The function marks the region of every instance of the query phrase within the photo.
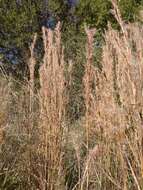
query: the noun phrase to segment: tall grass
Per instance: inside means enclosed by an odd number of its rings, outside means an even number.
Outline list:
[[[39,127],[41,131],[41,136],[40,138],[41,142],[41,146],[39,147],[39,151],[43,151],[43,157],[44,161],[43,170],[43,181],[45,188],[43,189],[49,189],[53,190],[58,188],[60,190],[62,174],[64,175],[62,172],[63,168],[62,164],[63,156],[62,149],[63,133],[65,122],[65,107],[66,95],[65,90],[64,63],[64,59],[63,48],[61,47],[60,23],[56,26],[55,32],[43,28],[44,49],[45,53],[43,60],[43,63],[40,69],[40,85],[41,87],[39,96],[40,104],[40,114]]]
[[[142,125],[142,121],[143,81],[143,66],[142,61],[143,53],[141,49],[143,40],[142,39],[142,27],[137,24],[133,24],[125,25],[121,19],[120,13],[117,6],[116,1],[113,1],[114,11],[115,16],[121,27],[121,32],[113,30],[109,24],[108,30],[105,34],[105,43],[103,50],[102,69],[94,68],[93,65],[93,61],[87,62],[84,82],[85,90],[89,93],[85,96],[86,110],[86,119],[85,124],[90,130],[90,137],[88,134],[88,143],[92,141],[91,145],[87,147],[92,149],[87,151],[87,160],[83,174],[85,175],[82,182],[82,189],[142,189]],[[92,31],[88,30],[88,35],[92,40]],[[90,46],[88,52],[92,52],[92,47]],[[85,182],[85,188],[83,185]],[[95,144],[93,148],[91,147]]]
[[[82,92],[84,101],[84,116],[78,120],[71,122],[72,118],[67,117],[69,99],[72,80],[72,60],[66,63],[64,57],[64,49],[61,41],[60,22],[54,31],[44,28],[42,29],[43,35],[44,56],[41,62],[39,72],[39,81],[40,87],[36,89],[34,72],[36,64],[34,49],[36,42],[36,34],[30,49],[31,57],[28,63],[30,73],[29,80],[22,83],[6,77],[1,77],[0,86],[0,101],[1,105],[0,116],[0,141],[1,145],[0,158],[0,189],[8,189],[59,190],[126,190],[143,189],[143,93],[143,53],[142,49],[143,45],[143,28],[138,23],[130,24],[125,24],[122,19],[116,1],[113,0],[113,13],[120,26],[120,31],[114,30],[109,24],[104,36],[105,42],[102,55],[101,68],[95,66],[93,57],[94,51],[94,36],[97,30],[84,28],[87,35],[86,52],[86,63],[84,67],[83,86]]]

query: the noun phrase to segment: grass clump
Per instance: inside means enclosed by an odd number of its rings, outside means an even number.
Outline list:
[[[125,24],[122,20],[116,1],[113,1],[114,15],[119,23],[121,30],[116,32],[109,24],[104,37],[105,43],[102,48],[101,66],[100,68],[94,64],[94,37],[97,31],[86,27],[85,30],[87,36],[86,49],[86,62],[83,69],[80,93],[83,106],[81,117],[77,112],[78,117],[73,119],[69,112],[69,108],[75,98],[72,89],[75,79],[72,74],[74,67],[72,60],[66,62],[64,56],[64,49],[61,42],[60,22],[54,31],[43,28],[44,57],[40,64],[39,75],[39,88],[36,88],[34,72],[36,65],[36,61],[34,53],[34,49],[36,42],[36,34],[30,49],[31,53],[31,57],[28,63],[30,73],[29,80],[20,83],[12,79],[1,77],[0,84],[0,101],[1,105],[0,116],[0,137],[1,148],[0,155],[0,189],[9,189],[70,190],[121,190],[133,189],[141,190],[143,186],[143,127],[143,62],[142,64],[143,54],[142,50],[143,44],[143,27],[136,23],[132,24]]]

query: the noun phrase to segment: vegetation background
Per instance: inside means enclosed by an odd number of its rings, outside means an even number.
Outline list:
[[[142,14],[143,0],[28,0],[0,0],[0,103],[1,107],[0,114],[0,189],[5,190],[75,190],[119,190],[139,190],[143,189],[143,134],[142,130],[143,120],[143,66],[142,62],[143,54],[142,50],[143,44],[143,21]]]

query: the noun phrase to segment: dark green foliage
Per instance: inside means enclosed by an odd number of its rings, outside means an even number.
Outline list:
[[[80,18],[80,22],[83,23],[85,22],[91,26],[96,26],[94,27],[102,29],[106,28],[108,20],[109,21],[114,23],[115,21],[112,14],[111,13],[112,5],[110,0],[105,1],[103,0],[85,0],[87,1],[81,0],[80,3],[80,4],[77,9],[77,14]],[[137,15],[139,10],[139,6],[141,3],[141,1],[131,0],[120,0],[119,3],[119,7],[123,16],[124,20],[129,21],[135,21]]]
[[[86,23],[90,25],[91,26],[95,26],[99,28],[99,27],[104,28],[109,20],[110,20],[111,16],[110,10],[111,6],[110,2],[109,1],[99,0],[86,0],[88,1],[81,0],[80,3],[80,4],[77,9],[77,14],[80,19],[80,22],[81,24]]]
[[[49,3],[44,4],[45,1],[37,0],[36,1],[30,0],[25,0],[21,1],[11,0],[10,2],[7,0],[0,0],[0,46],[9,47],[27,47],[30,43],[34,32],[40,31],[42,20],[43,14],[49,13],[54,16],[57,20],[61,20],[63,24],[64,30],[75,22],[77,26],[78,24],[78,29],[82,28],[84,23],[86,23],[91,26],[95,26],[98,28],[104,29],[107,25],[107,21],[112,21],[114,20],[110,10],[112,8],[111,4],[109,0],[106,1],[102,0],[80,0],[76,7],[74,7],[74,10],[69,7],[67,1],[61,0],[52,0],[46,1]],[[138,8],[142,1],[131,0],[125,1],[127,0],[121,0],[119,4],[121,9],[122,14],[125,20],[130,21],[135,20],[138,10]],[[46,8],[45,5],[49,5]],[[69,30],[72,30],[71,26]]]
[[[23,0],[21,4],[17,4],[16,1],[13,0],[9,2],[8,0],[1,0],[0,3],[0,11],[1,9],[0,16],[0,46],[9,47],[14,47],[12,46],[21,47],[26,46],[30,44],[29,42],[30,42],[32,35],[35,32],[37,32],[38,26],[38,19],[37,15],[40,10],[41,5],[40,1],[36,1],[36,3],[32,3],[32,1],[27,1]]]
[[[141,1],[135,0],[131,0],[125,1],[127,0],[121,0],[119,3],[120,9],[124,20],[132,22],[132,21],[136,21],[137,19],[137,18],[139,11],[139,7],[141,3]]]

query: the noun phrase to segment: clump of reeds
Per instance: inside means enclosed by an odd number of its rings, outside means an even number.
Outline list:
[[[11,80],[6,77],[6,75],[2,74],[1,73],[0,80],[0,103],[1,107],[0,110],[0,144],[3,143],[4,139],[4,136],[7,124],[8,124],[8,117],[9,119],[8,112],[10,104],[9,98],[10,100],[11,86]]]
[[[85,118],[85,125],[88,130],[88,143],[87,156],[83,171],[83,176],[81,182],[81,189],[125,189],[123,190],[132,189],[142,189],[142,141],[143,113],[142,109],[143,101],[143,62],[142,64],[143,54],[142,50],[143,44],[142,27],[137,24],[126,24],[122,21],[118,6],[116,1],[113,1],[113,12],[121,27],[121,31],[115,31],[109,24],[107,32],[105,34],[105,44],[103,48],[102,69],[93,67],[93,56],[92,45],[89,46],[87,51],[88,55],[87,63],[85,67],[85,73],[84,80],[86,113]],[[90,38],[93,44],[93,34],[91,30],[88,30],[87,35],[89,40]]]
[[[39,179],[40,185],[39,189],[49,189],[53,190],[60,189],[62,176],[63,175],[62,170],[62,163],[63,155],[62,151],[63,133],[65,118],[65,102],[66,102],[64,68],[64,56],[63,49],[61,46],[61,42],[60,23],[58,23],[55,32],[49,29],[43,28],[42,30],[43,34],[44,48],[44,53],[43,62],[40,68],[39,76],[40,78],[40,91],[39,95],[40,109],[40,117],[39,122],[40,140],[38,150],[41,157],[43,161],[37,169],[40,176]]]
[[[94,50],[94,36],[97,30],[86,28],[87,39],[86,52],[87,61],[85,65],[83,84],[83,94],[85,106],[85,114],[83,118],[75,123],[70,129],[70,133],[64,134],[66,119],[66,105],[69,95],[65,72],[64,50],[61,44],[60,22],[54,31],[49,29],[43,28],[44,55],[39,72],[40,89],[35,94],[34,77],[34,73],[36,62],[34,54],[34,47],[36,43],[36,35],[30,49],[31,53],[31,57],[29,61],[30,80],[28,85],[23,86],[16,81],[15,89],[21,86],[19,90],[14,90],[10,89],[8,83],[3,80],[0,81],[0,127],[5,125],[9,120],[9,126],[7,129],[7,134],[6,141],[0,152],[0,188],[7,188],[7,184],[12,183],[11,187],[19,189],[28,189],[30,188],[44,190],[69,190],[73,189],[80,190],[114,190],[118,189],[125,190],[143,189],[143,110],[143,53],[142,49],[143,45],[143,27],[136,23],[132,24],[125,24],[122,19],[116,0],[113,0],[113,13],[120,26],[120,31],[114,30],[109,24],[104,36],[105,42],[103,47],[102,62],[102,68],[95,67],[93,58]],[[63,147],[68,149],[69,154],[64,155]],[[70,86],[72,81],[70,74],[67,78]],[[72,73],[72,61],[69,68],[69,73]],[[3,140],[3,133],[1,139],[1,128],[0,130],[0,144]],[[18,185],[16,187],[11,176],[13,176]],[[66,144],[64,138],[68,139]],[[7,115],[10,115],[7,120]]]

